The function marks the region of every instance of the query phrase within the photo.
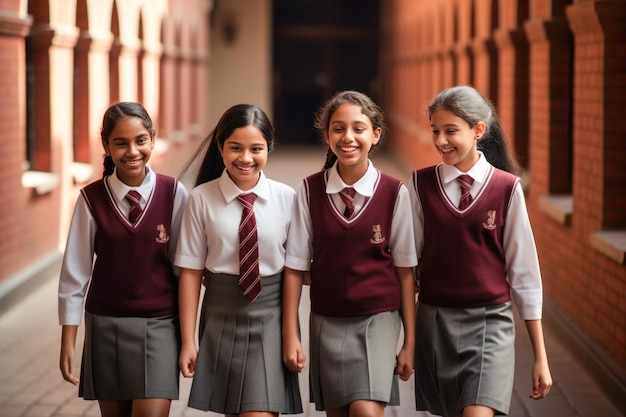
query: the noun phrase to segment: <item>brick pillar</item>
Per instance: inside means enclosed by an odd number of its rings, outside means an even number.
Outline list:
[[[176,69],[176,63],[177,49],[173,46],[165,46],[160,60],[161,74],[160,94],[159,125],[159,136],[172,140],[177,128],[177,119],[176,115],[178,104],[178,97],[176,93],[176,80],[177,76]]]
[[[51,29],[46,25],[33,27],[31,35],[35,65],[35,91],[33,116],[35,121],[35,146],[34,169],[59,174],[59,197],[60,219],[58,232],[63,238],[58,242],[61,247],[66,235],[75,198],[70,167],[74,159],[73,150],[73,69],[74,49],[78,36],[78,27],[67,27]]]
[[[567,17],[574,35],[575,48],[573,97],[574,101],[573,131],[574,149],[574,196],[576,203],[576,212],[582,216],[575,215],[574,220],[585,219],[585,224],[581,225],[582,237],[588,239],[589,234],[600,229],[621,228],[626,227],[626,198],[623,185],[626,180],[626,142],[624,138],[624,120],[623,110],[626,106],[626,97],[623,93],[626,66],[626,2],[610,1],[591,1],[573,4],[566,9]]]
[[[565,18],[553,18],[549,19],[533,19],[526,22],[525,30],[529,45],[529,105],[529,135],[530,173],[532,180],[532,190],[539,196],[550,194],[571,194],[571,176],[572,168],[571,143],[570,139],[572,63],[571,33]]]
[[[140,55],[141,89],[141,94],[140,99],[149,114],[157,125],[160,118],[159,111],[160,87],[160,64],[162,48],[160,43],[146,44],[145,41]]]
[[[529,64],[528,53],[528,44],[522,29],[517,28],[513,29],[499,29],[493,34],[498,51],[499,61],[497,78],[498,82],[497,95],[495,99],[502,126],[516,151],[520,162],[524,168],[528,166],[528,155],[529,151],[528,138],[528,98],[528,68]]]
[[[470,47],[473,58],[473,74],[472,85],[487,97],[494,101],[497,97],[498,77],[497,78],[498,58],[495,44],[492,38],[473,39]]]

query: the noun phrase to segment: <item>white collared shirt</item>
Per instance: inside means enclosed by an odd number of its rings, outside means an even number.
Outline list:
[[[313,256],[311,215],[306,188],[302,182],[296,191],[296,196],[287,247],[286,266],[297,270],[306,271],[310,270],[310,263]],[[398,267],[412,267],[416,265],[417,259],[412,232],[412,219],[409,195],[406,186],[401,185],[395,204],[390,236],[390,244],[394,265]],[[356,215],[362,208],[367,199],[373,195],[379,173],[369,160],[368,168],[364,176],[351,186],[355,189],[356,193],[353,200]],[[326,193],[331,195],[331,199],[340,212],[344,212],[345,206],[339,194],[347,186],[341,178],[337,170],[337,163],[330,168],[326,188]],[[323,198],[323,196],[315,197],[310,198]]]
[[[527,211],[522,186],[518,183],[514,191],[507,214],[507,222],[504,228],[503,239],[506,267],[514,301],[518,308],[521,318],[525,320],[531,320],[540,319],[542,315],[542,304],[543,298],[541,276],[534,238]],[[437,168],[442,179],[444,191],[452,203],[458,206],[461,196],[460,188],[456,178],[463,173],[452,165],[439,164]],[[414,217],[413,221],[416,251],[420,259],[424,241],[424,218],[421,201],[416,189],[411,185],[409,189]],[[475,180],[470,189],[470,193],[474,198],[483,186],[491,166],[482,153],[479,152],[480,158],[467,173]]]
[[[175,260],[176,266],[198,270],[207,269],[212,272],[239,275],[239,237],[238,233],[243,207],[236,197],[240,194],[255,193],[257,197],[254,207],[259,245],[259,268],[262,276],[272,275],[284,270],[285,249],[293,202],[294,190],[285,184],[269,179],[261,171],[259,181],[252,190],[242,192],[224,171],[219,178],[200,185],[192,190],[183,218],[180,238]]]
[[[68,234],[60,276],[58,292],[59,296],[58,311],[60,325],[80,325],[82,320],[84,300],[92,272],[95,252],[95,236],[97,229],[95,220],[82,193],[80,193],[76,202]],[[130,205],[124,197],[130,189],[135,189],[141,196],[140,205],[144,210],[156,184],[156,173],[146,166],[146,176],[140,187],[129,187],[118,178],[115,169],[113,175],[105,178],[113,196],[117,208],[127,219]],[[182,183],[178,182],[173,208],[169,250],[170,259],[174,260],[174,254],[179,235],[179,231],[184,207],[187,200],[187,193]]]

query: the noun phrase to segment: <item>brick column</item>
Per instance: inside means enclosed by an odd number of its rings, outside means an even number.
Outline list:
[[[572,63],[571,33],[565,18],[552,18],[548,19],[533,19],[526,22],[525,30],[529,45],[529,109],[529,134],[530,174],[532,178],[532,191],[538,196],[549,194],[571,194],[571,182],[572,164],[570,135]]]
[[[74,49],[78,36],[78,28],[69,26],[50,29],[47,25],[35,26],[31,34],[35,71],[35,93],[32,116],[34,121],[35,141],[34,169],[59,174],[59,201],[60,217],[58,236],[64,236],[59,241],[60,246],[66,235],[75,198],[70,167],[74,159],[73,150],[73,69]]]
[[[626,180],[626,142],[624,138],[624,119],[623,110],[626,106],[624,87],[626,66],[626,2],[610,1],[590,1],[573,4],[566,9],[567,17],[574,35],[575,48],[573,97],[574,101],[573,129],[574,151],[574,192],[576,214],[574,220],[585,219],[585,224],[581,226],[581,238],[588,239],[589,234],[601,229],[626,228],[626,199],[623,185]]]
[[[528,44],[522,29],[516,28],[511,30],[507,29],[502,29],[495,31],[494,36],[499,58],[497,80],[498,78],[497,98],[495,99],[502,126],[516,151],[520,162],[524,167],[528,167],[528,155],[529,151],[528,140],[528,68],[529,64],[528,53]]]

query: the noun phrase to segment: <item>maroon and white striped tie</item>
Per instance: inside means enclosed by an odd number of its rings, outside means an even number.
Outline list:
[[[471,176],[467,174],[464,174],[457,177],[457,182],[458,180],[461,190],[461,198],[459,204],[459,209],[464,210],[470,205],[473,199],[470,193],[471,187],[474,181]]]
[[[141,195],[135,190],[130,190],[125,197],[130,204],[129,216],[129,220],[131,223],[135,223],[140,215],[142,211],[140,204]]]
[[[240,270],[239,285],[245,297],[252,303],[261,294],[261,278],[259,270],[258,238],[257,233],[257,229],[253,206],[256,196],[254,193],[237,196],[237,198],[243,206],[243,211],[239,228],[239,248]]]
[[[347,187],[340,192],[340,196],[346,206],[344,212],[344,217],[349,218],[353,215],[354,211],[353,199],[355,194],[355,190],[351,187]]]

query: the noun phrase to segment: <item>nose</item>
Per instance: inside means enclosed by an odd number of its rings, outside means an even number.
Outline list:
[[[243,162],[247,163],[252,161],[252,155],[251,151],[247,150],[245,150],[240,154],[240,158],[239,159]]]
[[[435,145],[440,146],[447,144],[447,139],[445,135],[441,132],[434,132],[433,134],[433,138]]]

